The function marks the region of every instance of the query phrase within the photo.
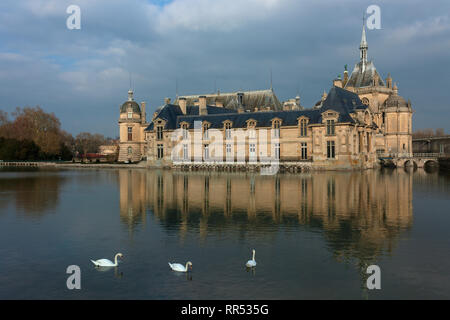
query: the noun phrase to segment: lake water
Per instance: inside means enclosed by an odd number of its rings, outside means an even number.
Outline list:
[[[247,173],[229,173],[157,171],[136,169],[28,170],[8,170],[0,170],[0,299],[316,299],[389,299],[450,298],[450,175],[439,171],[371,170],[360,172],[328,172],[263,176]],[[125,256],[117,268],[106,271],[97,271],[89,259],[112,258],[119,251]],[[366,289],[367,267],[374,264],[381,268],[381,290]],[[77,264],[81,269],[81,290],[68,290],[66,267]],[[168,261],[184,263],[189,260],[193,263],[192,273],[178,274],[169,270]],[[251,249],[256,249],[257,268],[248,271],[244,264],[251,258]]]

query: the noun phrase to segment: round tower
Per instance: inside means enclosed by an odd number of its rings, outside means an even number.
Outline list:
[[[410,155],[412,152],[412,108],[410,102],[406,102],[404,98],[398,95],[398,89],[396,84],[394,84],[392,93],[385,102],[385,106],[384,110],[385,116],[385,133],[386,145],[388,152],[397,153],[402,153]]]
[[[144,141],[143,130],[141,129],[142,125],[142,115],[140,105],[133,99],[133,92],[130,88],[128,92],[128,100],[123,103],[120,107],[119,124],[119,153],[118,162],[136,162],[142,160],[142,145]]]

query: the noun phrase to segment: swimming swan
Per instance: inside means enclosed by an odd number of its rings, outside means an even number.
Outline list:
[[[255,267],[257,263],[256,264],[255,257],[255,251],[254,249],[252,250],[253,254],[252,260],[247,261],[246,266],[246,267],[250,268]]]
[[[115,261],[114,263],[111,261],[107,259],[103,259],[95,260],[97,261],[91,260],[91,262],[97,267],[116,267],[118,264],[118,257],[122,258],[124,256],[120,253],[117,253],[115,256]]]
[[[192,270],[192,264],[189,260],[186,264],[186,266],[184,266],[178,263],[168,263],[170,267],[173,271],[182,272],[187,272],[188,270],[188,265]]]

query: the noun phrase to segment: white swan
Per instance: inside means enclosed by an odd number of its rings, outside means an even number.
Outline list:
[[[255,267],[257,263],[256,264],[255,257],[255,251],[253,248],[252,252],[253,252],[252,260],[247,261],[246,266],[246,267],[250,268]]]
[[[178,263],[168,263],[170,267],[173,271],[182,272],[187,272],[188,270],[188,265],[192,270],[192,264],[189,260],[184,267],[183,265],[182,265]]]
[[[117,253],[115,256],[115,261],[114,263],[111,261],[107,259],[103,259],[95,260],[97,261],[91,260],[91,262],[97,267],[116,267],[118,264],[118,257],[122,258],[124,256],[120,253]]]

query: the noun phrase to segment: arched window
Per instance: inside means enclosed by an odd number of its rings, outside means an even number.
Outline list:
[[[128,148],[128,155],[131,155],[133,151],[132,147],[130,145]]]
[[[273,136],[274,138],[278,138],[280,137],[280,133],[281,121],[279,120],[274,120],[273,123]]]

